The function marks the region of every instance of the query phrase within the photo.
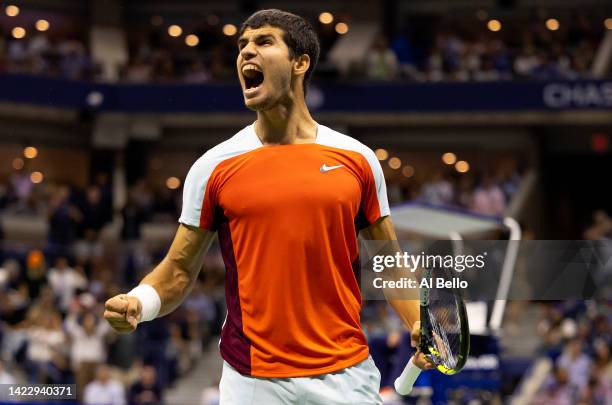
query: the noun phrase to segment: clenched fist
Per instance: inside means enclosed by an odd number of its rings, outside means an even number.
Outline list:
[[[140,301],[138,298],[124,294],[119,294],[106,301],[105,306],[104,318],[106,319],[114,330],[121,333],[129,333],[135,330],[141,318],[142,306]]]

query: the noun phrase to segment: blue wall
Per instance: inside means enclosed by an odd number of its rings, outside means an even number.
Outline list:
[[[440,83],[414,83],[314,84],[309,91],[309,103],[313,111],[336,112],[447,112],[470,111],[538,111],[589,109],[612,109],[612,81],[535,82],[531,81],[504,81],[498,82]],[[0,74],[0,101],[80,109],[92,108],[103,111],[148,112],[245,112],[239,85],[157,85],[97,84],[29,76]]]

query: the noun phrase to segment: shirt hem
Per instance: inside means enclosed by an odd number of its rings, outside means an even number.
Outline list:
[[[369,357],[369,349],[366,348],[364,352],[347,360],[335,364],[330,366],[309,370],[304,370],[293,372],[286,372],[278,373],[268,372],[260,373],[251,371],[250,377],[263,378],[292,378],[309,377],[333,373],[356,365]],[[231,365],[235,368],[237,367]]]

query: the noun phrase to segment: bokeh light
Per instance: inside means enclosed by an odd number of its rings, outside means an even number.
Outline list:
[[[402,168],[402,173],[406,178],[410,178],[414,176],[415,172],[415,171],[414,167],[410,165],[407,165]]]
[[[38,31],[43,32],[47,31],[50,27],[50,25],[48,21],[43,19],[39,19],[41,20],[36,21],[35,26]]]
[[[451,152],[447,152],[442,155],[442,160],[445,164],[450,165],[454,164],[456,162],[457,158],[455,154]]]
[[[335,29],[338,34],[342,35],[346,34],[349,30],[349,26],[345,23],[341,22],[336,24]]]
[[[388,163],[390,168],[394,169],[395,170],[400,168],[402,163],[401,161],[402,160],[397,157],[392,157],[389,161]]]
[[[17,26],[19,27],[14,27],[11,32],[13,37],[16,39],[21,39],[25,37],[26,35],[26,30],[22,27]]]
[[[461,173],[465,173],[469,171],[470,167],[468,162],[463,160],[459,160],[455,165],[455,168],[457,172]]]
[[[194,47],[198,45],[200,40],[198,36],[193,34],[191,34],[186,36],[185,41],[186,45],[191,46],[189,47]]]
[[[232,36],[236,34],[237,32],[237,27],[233,24],[225,24],[223,27],[223,31],[224,35],[228,36]]]
[[[172,37],[179,37],[182,33],[183,32],[182,28],[178,25],[172,25],[168,27],[168,34]]]
[[[43,173],[39,171],[36,171],[31,173],[30,178],[31,182],[35,184],[41,183],[44,179],[44,177]]]
[[[559,29],[560,25],[558,20],[554,18],[551,18],[547,20],[545,24],[548,30],[555,31]]]
[[[332,14],[329,12],[322,12],[319,16],[319,21],[323,24],[328,24],[332,23],[334,19],[333,14]]]
[[[14,5],[9,5],[5,8],[5,12],[7,16],[12,17],[19,15],[20,11],[19,7],[18,7]]]
[[[375,154],[379,161],[383,161],[387,159],[389,155],[388,151],[386,149],[380,148],[375,150]]]
[[[37,148],[30,146],[24,148],[23,153],[24,157],[25,157],[28,159],[33,159],[38,155],[38,151]]]
[[[487,27],[490,31],[495,32],[497,32],[501,30],[502,29],[502,25],[500,21],[496,19],[492,19],[487,23]]]
[[[166,181],[166,187],[172,190],[176,189],[180,187],[181,183],[180,179],[176,177],[169,177]]]

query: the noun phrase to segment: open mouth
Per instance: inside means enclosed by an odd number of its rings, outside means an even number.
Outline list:
[[[242,73],[244,78],[245,86],[245,90],[249,90],[251,91],[256,89],[263,83],[264,79],[264,75],[262,71],[256,66],[252,64],[247,64],[242,69]]]

